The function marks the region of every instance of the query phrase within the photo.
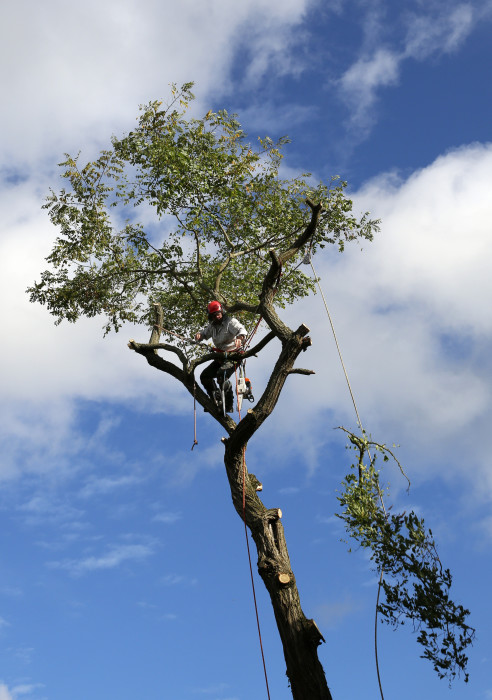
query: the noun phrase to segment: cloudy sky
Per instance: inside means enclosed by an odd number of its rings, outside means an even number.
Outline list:
[[[336,174],[349,181],[356,208],[382,218],[381,232],[372,244],[326,251],[315,260],[364,425],[377,441],[395,444],[413,485],[408,496],[396,470],[385,467],[395,507],[418,510],[436,535],[442,562],[454,572],[454,596],[471,610],[478,637],[470,655],[470,684],[456,683],[450,691],[420,656],[412,629],[379,629],[381,675],[386,698],[492,699],[492,651],[490,587],[492,475],[489,442],[492,395],[492,277],[489,270],[492,244],[491,1],[390,0],[189,0],[47,1],[22,0],[4,4],[1,13],[0,273],[3,328],[0,421],[0,700],[163,700],[245,700],[267,697],[258,647],[243,530],[231,504],[222,464],[221,433],[203,413],[198,416],[198,446],[192,453],[193,415],[189,397],[127,349],[128,338],[148,339],[132,327],[103,340],[100,319],[55,327],[45,308],[30,306],[24,290],[38,277],[56,234],[40,206],[50,187],[60,187],[57,164],[66,152],[88,158],[135,124],[139,104],[168,96],[170,82],[196,81],[195,114],[222,107],[237,112],[253,141],[257,135],[291,135],[285,166],[289,172],[311,171],[317,180]],[[336,491],[351,462],[338,426],[355,427],[353,409],[322,300],[318,295],[285,311],[291,325],[305,322],[312,330],[313,346],[302,362],[316,371],[316,377],[291,377],[277,411],[249,447],[248,467],[263,480],[265,505],[282,507],[287,539],[306,615],[315,618],[327,642],[319,651],[335,700],[379,697],[372,644],[376,581],[367,559],[359,552],[348,555],[336,517]],[[269,603],[258,579],[257,592],[272,700],[289,697],[280,645]],[[268,350],[248,369],[258,393],[266,380],[270,356]]]

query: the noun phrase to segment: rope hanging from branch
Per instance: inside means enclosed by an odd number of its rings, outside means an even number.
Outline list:
[[[347,385],[354,408],[359,428],[364,434],[364,431],[353,391],[350,382],[333,322],[319,278],[315,270],[312,260],[311,246],[303,259],[302,263],[311,265],[314,280],[317,285],[320,292],[330,325]],[[384,698],[380,674],[378,655],[378,641],[377,634],[378,610],[380,594],[382,586],[384,571],[381,569],[378,585],[376,604],[374,635],[374,640],[375,662],[381,700],[384,700]],[[387,518],[386,510],[380,488],[379,495],[380,503]],[[368,448],[368,457],[372,460],[370,453]]]
[[[270,700],[270,695],[266,665],[262,640],[259,616],[255,588],[252,564],[246,521],[246,464],[245,455],[246,449],[244,446],[242,454],[242,502],[243,518],[247,551],[254,604],[257,625],[262,661],[265,679],[268,700]],[[235,371],[236,387],[236,393],[238,385],[237,367]],[[238,408],[239,416],[239,420],[241,420],[241,412]]]

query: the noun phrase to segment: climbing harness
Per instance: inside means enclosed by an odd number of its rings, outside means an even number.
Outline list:
[[[215,377],[219,388],[214,391],[213,398],[217,406],[223,413],[224,418],[229,411],[227,409],[230,404],[230,393],[232,393],[232,385],[226,373],[234,368],[236,375],[236,404],[237,410],[240,415],[243,399],[247,399],[250,402],[254,402],[254,398],[251,381],[246,375],[245,369],[246,365],[246,360],[228,360],[228,351],[223,351],[217,348],[213,348],[213,352],[223,353],[224,361],[218,369]]]

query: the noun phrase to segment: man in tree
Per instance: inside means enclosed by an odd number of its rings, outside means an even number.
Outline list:
[[[215,348],[220,352],[226,353],[238,350],[243,346],[246,336],[246,329],[238,320],[228,315],[218,301],[211,301],[207,307],[209,324],[194,336],[197,341],[212,338]],[[201,381],[209,396],[213,401],[216,388],[215,380],[219,372],[223,372],[227,381],[234,371],[235,363],[224,363],[223,359],[216,359],[200,375]],[[225,386],[225,397],[226,403],[225,410],[229,413],[233,411],[233,392],[231,384],[228,380]]]

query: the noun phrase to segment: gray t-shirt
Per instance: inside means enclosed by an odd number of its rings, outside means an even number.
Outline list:
[[[203,329],[199,332],[203,340],[211,338],[215,347],[221,350],[228,352],[235,350],[235,339],[238,335],[242,335],[246,336],[246,329],[236,318],[230,317],[218,324],[210,323]]]

